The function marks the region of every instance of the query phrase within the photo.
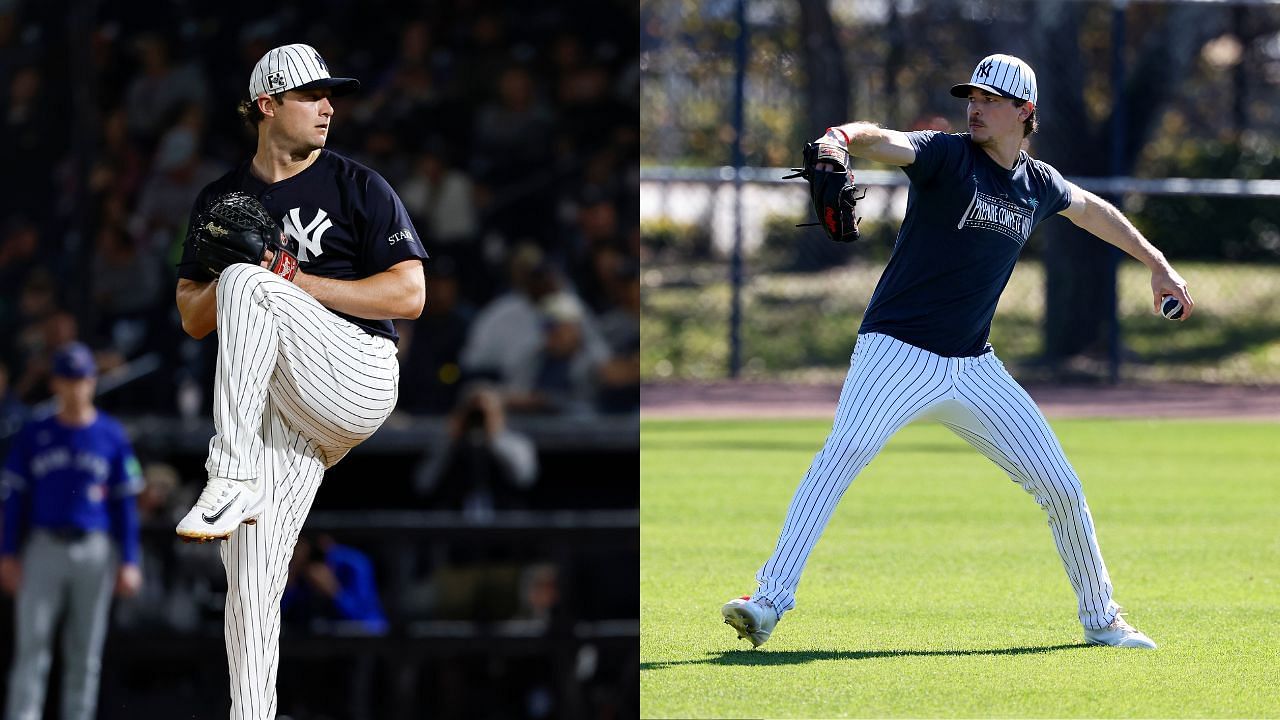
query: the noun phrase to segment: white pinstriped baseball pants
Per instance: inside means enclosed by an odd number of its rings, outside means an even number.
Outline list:
[[[771,601],[780,614],[795,607],[795,594],[804,565],[842,496],[853,480],[899,429],[917,418],[938,420],[1003,469],[1046,510],[1054,541],[1078,601],[1079,618],[1086,629],[1107,627],[1119,611],[1112,598],[1112,585],[1097,543],[1092,519],[1079,479],[1040,410],[992,352],[973,358],[945,358],[882,334],[872,333],[859,336],[838,404],[833,429],[792,498],[776,548],[756,576],[760,587],[753,597]]]
[[[255,526],[241,525],[220,548],[228,579],[224,634],[230,675],[231,720],[275,720],[277,705],[276,683],[279,655],[280,605],[292,552],[326,470],[377,429],[393,409],[397,398],[399,371],[394,342],[373,336],[323,307],[313,297],[293,284],[256,265],[236,264],[223,271],[216,289],[219,345],[214,404],[215,431],[206,467],[211,476],[245,479],[260,477],[269,499]]]

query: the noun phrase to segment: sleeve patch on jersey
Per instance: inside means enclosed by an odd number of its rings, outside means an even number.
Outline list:
[[[131,478],[140,478],[143,474],[140,464],[135,455],[130,454],[127,458],[125,464],[125,468],[127,475]]]
[[[135,455],[130,454],[125,461],[124,466],[125,477],[122,483],[116,487],[112,493],[114,497],[127,497],[139,494],[145,488],[145,482],[141,466]]]
[[[403,240],[408,240],[412,239],[412,232],[407,228],[402,228],[401,230],[393,234],[387,238],[388,244],[393,245]]]

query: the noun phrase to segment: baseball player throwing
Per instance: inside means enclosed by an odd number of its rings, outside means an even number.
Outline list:
[[[902,167],[911,182],[907,211],[890,258],[866,310],[830,433],[794,495],[774,551],[757,574],[758,588],[752,597],[732,600],[721,608],[725,621],[756,647],[765,642],[784,613],[794,608],[799,580],[808,558],[844,491],[896,431],[915,419],[938,420],[1003,469],[1047,511],[1052,536],[1077,599],[1086,643],[1130,648],[1156,648],[1156,643],[1121,618],[1079,479],[1038,407],[1005,369],[987,341],[996,305],[1022,248],[1037,223],[1057,213],[1144,263],[1149,269],[1156,308],[1166,294],[1183,303],[1185,321],[1194,308],[1185,282],[1166,260],[1111,204],[1067,181],[1052,167],[1029,156],[1021,147],[1036,126],[1037,85],[1033,70],[1019,58],[998,54],[982,59],[968,82],[952,87],[951,94],[967,100],[968,133],[898,132],[859,122],[834,128],[807,149],[805,169],[824,228],[835,240],[850,240],[857,237],[848,154]]]
[[[418,318],[425,303],[424,250],[400,200],[381,175],[323,147],[335,112],[330,98],[359,89],[358,80],[332,77],[318,51],[296,43],[271,50],[254,67],[241,113],[258,131],[255,155],[204,189],[195,203],[179,270],[177,301],[185,331],[199,339],[218,329],[219,343],[213,406],[215,433],[209,446],[207,485],[192,509],[177,525],[177,534],[189,540],[225,539],[220,551],[228,577],[225,636],[229,664],[232,720],[275,718],[280,608],[290,556],[325,470],[375,432],[395,406],[399,375],[392,318]]]

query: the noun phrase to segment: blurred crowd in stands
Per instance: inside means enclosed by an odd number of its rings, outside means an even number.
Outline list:
[[[27,405],[47,397],[48,358],[57,346],[76,338],[96,349],[102,370],[156,368],[102,399],[111,412],[207,416],[216,344],[184,336],[174,306],[175,270],[192,202],[201,187],[252,154],[254,138],[235,115],[254,62],[271,47],[292,41],[314,44],[336,73],[361,79],[361,92],[338,101],[328,146],[381,172],[404,201],[432,258],[426,265],[428,301],[421,319],[401,322],[402,412],[448,414],[472,379],[499,388],[510,412],[572,414],[635,412],[639,401],[638,67],[633,6],[598,4],[387,3],[251,4],[234,0],[210,6],[112,3],[83,24],[89,43],[72,42],[77,24],[54,4],[0,0],[0,152],[9,166],[0,186],[0,427]]]
[[[639,411],[638,61],[635,5],[618,3],[407,3],[382,0],[257,3],[44,3],[33,0],[0,0],[0,153],[8,168],[0,177],[0,448],[49,394],[50,361],[56,349],[76,339],[93,347],[102,374],[100,407],[117,416],[156,414],[208,420],[217,341],[185,336],[175,306],[176,268],[193,200],[202,187],[253,154],[254,137],[235,114],[254,64],[271,47],[300,41],[317,47],[335,74],[361,79],[361,92],[337,101],[328,147],[381,173],[403,199],[428,252],[426,310],[418,320],[400,322],[401,413],[444,416],[445,444],[403,473],[417,508],[459,512],[471,521],[526,506],[540,479],[540,448],[507,424],[510,415],[533,414],[588,418]],[[341,538],[311,533],[294,554],[285,609],[286,634],[326,626],[378,635],[416,620],[547,621],[555,612],[585,619],[635,616],[634,552],[622,561],[605,546],[550,558],[547,548],[467,550],[440,543],[350,546]],[[167,532],[198,486],[191,460],[146,457],[146,489],[137,500],[143,526],[167,530],[143,541],[143,592],[116,607],[116,628],[191,633],[220,628],[224,575],[215,547],[176,544]],[[584,686],[609,679],[598,707],[615,707],[636,677],[629,653],[576,669]],[[519,713],[495,708],[487,716],[548,717],[549,667],[537,660],[514,697]],[[468,664],[429,687],[443,696],[464,692]],[[507,676],[489,659],[477,672]],[[613,491],[626,498],[638,491],[627,483]]]

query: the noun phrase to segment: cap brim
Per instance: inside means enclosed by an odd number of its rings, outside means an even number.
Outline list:
[[[303,90],[321,88],[329,88],[334,96],[341,96],[350,94],[359,90],[361,84],[357,79],[332,77],[316,80],[291,89],[296,90]]]
[[[976,89],[985,91],[998,96],[1016,100],[1023,99],[1018,97],[993,86],[989,85],[970,83],[954,85],[950,92],[953,97],[962,98],[967,98],[971,89]]]

